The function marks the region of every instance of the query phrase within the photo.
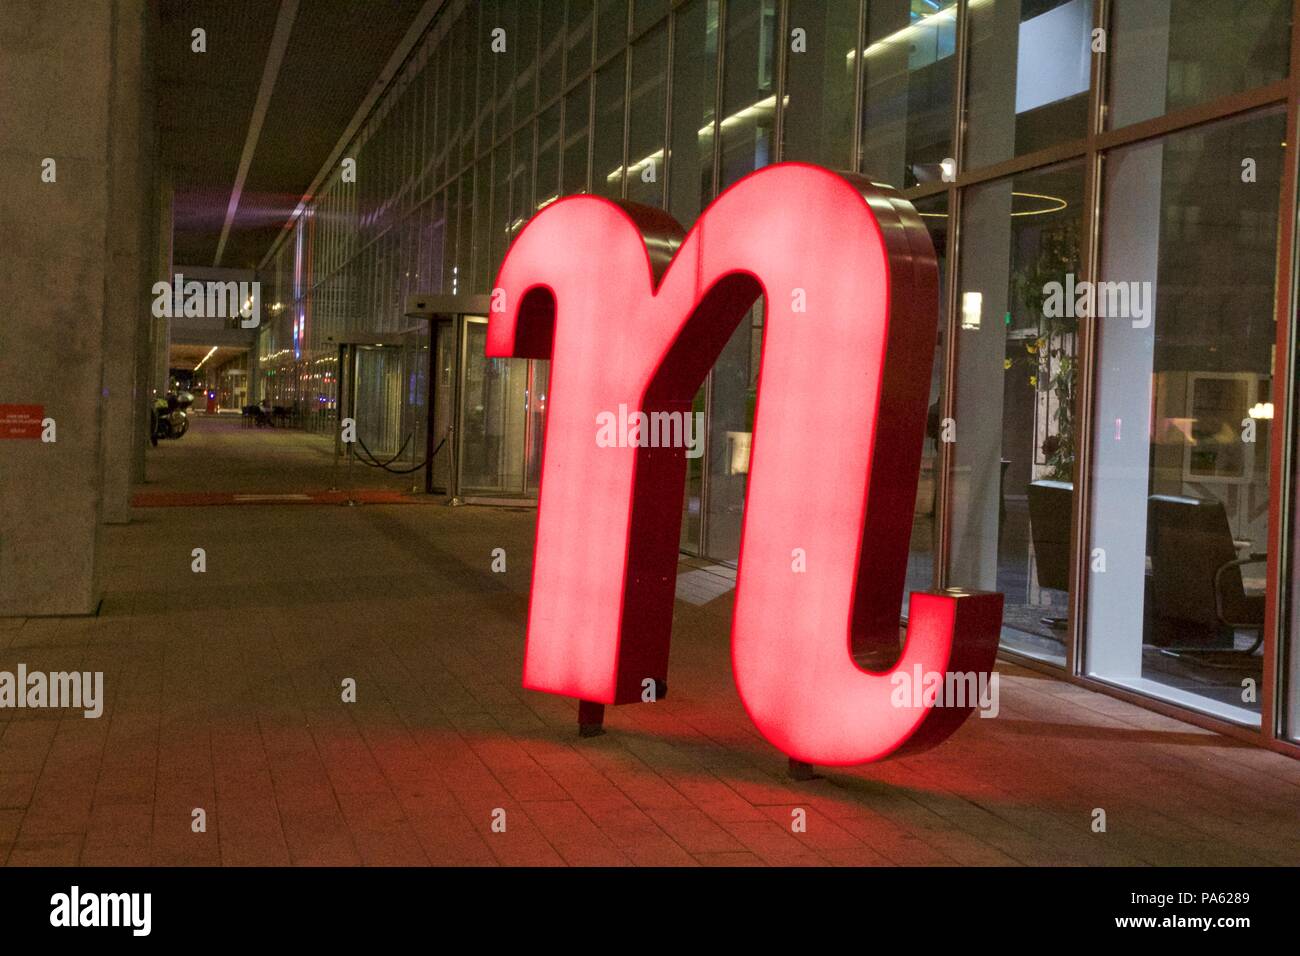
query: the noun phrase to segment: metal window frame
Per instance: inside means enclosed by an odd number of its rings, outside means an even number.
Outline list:
[[[1076,397],[1076,477],[1071,522],[1069,621],[1064,668],[1001,648],[999,657],[1183,721],[1298,758],[1300,744],[1285,737],[1285,651],[1292,609],[1288,596],[1292,556],[1288,544],[1295,523],[1288,506],[1294,502],[1297,434],[1287,415],[1297,398],[1296,348],[1297,344],[1297,138],[1300,134],[1300,0],[1293,0],[1288,77],[1115,129],[1106,129],[1109,51],[1092,55],[1085,136],[974,170],[965,169],[966,111],[970,23],[969,0],[958,0],[953,99],[953,149],[958,171],[952,182],[925,184],[902,191],[911,200],[947,192],[949,209],[948,270],[942,293],[948,306],[941,405],[945,418],[956,412],[956,340],[963,201],[966,188],[1072,160],[1085,162],[1085,191],[1081,277],[1097,280],[1102,226],[1102,172],[1108,151],[1274,106],[1287,106],[1287,131],[1280,188],[1275,297],[1276,340],[1272,387],[1275,410],[1270,443],[1268,556],[1263,678],[1260,727],[1246,726],[1095,678],[1085,674],[1089,551],[1094,477],[1092,473],[1098,362],[1098,331],[1095,319],[1080,322]],[[935,556],[935,587],[946,587],[952,547],[952,447],[940,444],[939,551]],[[1112,0],[1095,0],[1092,26],[1109,34]]]
[[[940,401],[943,417],[955,417],[960,274],[965,189],[1071,160],[1083,160],[1085,171],[1081,273],[1085,279],[1097,279],[1102,228],[1102,172],[1107,151],[1272,106],[1287,107],[1276,255],[1274,409],[1269,461],[1269,520],[1264,674],[1259,728],[1245,727],[1084,675],[1093,452],[1098,357],[1096,320],[1080,322],[1078,348],[1076,487],[1071,518],[1072,538],[1066,664],[1064,669],[1005,650],[1002,657],[1175,718],[1297,757],[1300,744],[1285,738],[1284,669],[1293,608],[1288,594],[1293,556],[1289,544],[1295,524],[1289,508],[1295,502],[1298,430],[1289,413],[1300,392],[1295,365],[1297,345],[1297,214],[1300,119],[1300,0],[1292,0],[1288,77],[1116,129],[1106,129],[1109,52],[1092,55],[1085,135],[978,169],[966,169],[966,116],[971,13],[969,0],[957,0],[952,99],[952,149],[957,171],[951,182],[926,183],[901,191],[910,201],[946,193],[949,220],[946,245],[947,273],[941,293],[947,306]],[[495,120],[475,139],[467,162],[458,161],[465,149],[458,145],[428,185],[431,194],[406,214],[415,214],[558,101],[561,105],[560,182],[564,183],[568,96],[587,83],[587,190],[591,189],[597,73],[619,55],[625,55],[623,153],[625,174],[630,130],[632,46],[666,20],[668,29],[663,186],[665,203],[670,196],[677,16],[687,0],[673,0],[665,16],[635,30],[633,9],[628,4],[624,46],[597,60],[598,13],[591,18],[591,58],[572,74],[566,41],[562,50],[563,76],[557,93],[502,128]],[[354,272],[348,287],[377,289],[376,256],[395,224],[361,223],[362,198],[356,189],[334,196],[338,184],[331,180],[320,192],[341,209],[337,254],[322,263],[328,273],[307,279],[311,286]],[[451,29],[468,5],[454,2],[430,23],[423,43],[347,147],[354,156],[373,153],[387,112],[410,85],[399,81],[406,71],[432,62],[455,34]],[[953,448],[940,442],[936,522],[935,587],[946,587],[953,544]],[[716,198],[721,180],[721,123],[727,59],[728,0],[718,0],[711,195]],[[774,72],[774,158],[783,156],[788,60],[789,0],[779,0]],[[850,167],[860,166],[863,144],[864,57],[856,58]],[[699,555],[709,553],[711,483],[706,454],[700,489]],[[490,159],[486,184],[474,183],[473,216],[492,215],[495,185]],[[1109,32],[1113,0],[1094,0],[1092,26]],[[705,377],[705,449],[711,445],[714,375]],[[859,45],[865,46],[868,25],[866,0],[857,0]],[[263,264],[282,253],[294,230],[287,230],[268,251]],[[473,117],[469,131],[461,129],[458,144],[480,129]],[[537,141],[534,125],[533,179],[536,183]],[[473,275],[482,264],[474,260],[469,267]],[[435,95],[453,93],[436,85]],[[474,248],[475,259],[489,251]]]

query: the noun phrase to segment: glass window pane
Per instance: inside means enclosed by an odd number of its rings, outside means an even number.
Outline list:
[[[1273,370],[1276,233],[1286,114],[1278,110],[1200,127],[1111,152],[1105,158],[1101,282],[1094,299],[1100,333],[1093,477],[1086,670],[1090,675],[1246,724],[1259,724],[1259,696],[1242,693],[1247,680],[1263,685],[1261,642],[1269,502],[1270,402]],[[1255,178],[1243,183],[1238,156],[1256,160]]]
[[[510,174],[510,192],[511,196],[507,230],[507,245],[512,242],[532,215],[534,207],[532,173],[534,133],[533,123],[517,131],[513,139],[513,156]]]
[[[629,139],[627,181],[627,197],[632,200],[659,207],[663,206],[664,153],[668,32],[666,24],[661,24],[636,43],[632,50],[631,96],[629,112]]]
[[[718,0],[693,0],[677,9],[673,24],[673,101],[670,140],[669,211],[684,227],[689,228],[713,195],[713,158],[718,47]],[[684,493],[681,547],[689,553],[698,554],[702,551],[701,528],[704,457],[687,458],[687,473]],[[693,404],[693,413],[704,414],[706,387],[701,387]]]
[[[486,292],[495,280],[494,266],[491,261],[492,249],[491,235],[490,197],[492,164],[490,155],[484,154],[475,165],[474,215],[473,282],[469,291]]]
[[[465,115],[466,122],[473,121],[474,135],[467,137],[466,148],[461,153],[462,162],[490,150],[494,141],[495,87],[498,57],[490,52],[491,32],[497,25],[496,9],[498,0],[485,0],[478,13],[478,49],[485,52],[477,57],[478,70],[476,94],[473,74],[458,78],[453,65],[452,86],[453,96],[460,96],[459,101],[453,108]],[[455,60],[458,55],[454,45],[450,51],[450,58]],[[471,6],[470,16],[477,15]]]
[[[597,62],[603,60],[625,45],[627,41],[628,21],[628,0],[598,0],[597,31]]]
[[[620,55],[596,73],[595,86],[595,117],[593,129],[592,192],[614,198],[621,198],[623,182],[623,141],[626,70],[626,55]]]
[[[564,125],[562,186],[561,195],[568,195],[588,191],[588,165],[590,90],[590,81],[584,81],[566,96],[564,102]]]
[[[1005,595],[1002,647],[1058,664],[1064,664],[1075,440],[1074,402],[1077,319],[1059,314],[1048,294],[1053,287],[1071,288],[1079,270],[1084,180],[1083,163],[1073,163],[974,187],[964,192],[959,284],[960,321],[956,342],[956,412],[953,420],[938,422],[939,439],[953,441],[951,585],[977,590],[1000,591]]]
[[[727,6],[726,31],[726,61],[724,65],[722,120],[722,184],[724,188],[750,172],[773,161],[773,131],[775,119],[774,71],[777,18],[777,0],[732,0]]]
[[[538,34],[539,13],[537,0],[513,0],[517,8],[517,23],[515,32],[516,52],[514,79],[514,123],[519,124],[532,115],[536,108],[536,97]]]
[[[539,35],[538,104],[543,107],[561,92],[563,54],[565,41],[564,24],[564,4],[555,0],[546,0],[541,5],[541,17]]]
[[[451,269],[450,280],[444,287],[445,291],[453,295],[471,291],[472,283],[472,262],[475,231],[475,218],[476,214],[475,197],[477,169],[471,166],[459,177],[460,186],[459,195],[460,207],[458,229],[459,234],[457,260]]]
[[[540,209],[560,196],[559,170],[560,166],[560,125],[561,103],[557,101],[540,115],[538,122],[538,147],[536,179],[536,207]]]
[[[1011,0],[970,6],[966,125],[967,133],[965,164],[969,170],[996,163],[1085,135],[1091,58],[1092,0]]]
[[[459,195],[463,185],[462,177],[437,194],[425,207],[420,220],[421,238],[413,291],[449,291],[453,273],[460,261],[468,258],[471,241],[471,221],[461,220],[465,210],[460,206]]]
[[[923,448],[908,559],[908,569],[901,613],[902,618],[908,617],[910,592],[931,590],[934,585],[935,556],[938,552],[937,498],[941,443],[941,397],[945,356],[946,310],[942,290],[945,286],[948,265],[946,257],[948,226],[948,198],[945,193],[916,201],[915,206],[927,228],[937,256],[939,270],[940,308],[937,316],[936,343],[931,374],[926,436]]]
[[[1112,0],[1109,33],[1109,87],[1108,126],[1116,128],[1285,78],[1288,72],[1292,3],[1284,0]]]
[[[545,427],[545,416],[549,386],[549,360],[531,360],[529,364],[529,380],[527,394],[527,436],[525,494],[535,496],[539,489]]]
[[[823,0],[790,0],[788,26],[791,48],[787,55],[782,159],[818,163],[836,169],[849,169],[851,162],[858,13],[857,3],[848,2],[828,3]]]
[[[577,79],[587,74],[592,66],[594,5],[594,0],[569,0],[567,7],[566,48],[566,65],[565,69],[566,85],[571,85]]]
[[[711,373],[711,399],[706,459],[709,470],[705,553],[711,558],[727,561],[737,561],[748,472],[761,348],[765,303],[761,296],[724,348]]]
[[[712,558],[734,561],[738,556],[762,334],[764,304],[761,298],[731,337],[711,372],[709,434],[707,456],[709,470],[705,552]],[[726,51],[723,80],[722,157],[722,187],[729,185],[750,172],[773,161],[773,135],[775,115],[774,81],[777,10],[776,0],[732,0],[727,4]]]
[[[484,48],[491,50],[491,31],[498,27],[505,31],[506,42],[504,51],[490,52],[489,57],[494,61],[497,79],[496,86],[496,108],[495,143],[508,137],[516,121],[514,113],[514,96],[515,82],[518,76],[517,65],[520,60],[521,39],[518,30],[518,5],[512,0],[501,0],[496,10],[495,23],[485,21],[484,26],[489,35],[488,45]]]
[[[718,0],[693,0],[678,9],[674,20],[673,99],[670,156],[669,212],[686,228],[690,227],[712,195],[717,56]]]
[[[633,0],[633,34],[636,35],[659,20],[667,16],[672,0]]]
[[[491,227],[489,257],[489,281],[493,280],[501,264],[506,246],[509,220],[510,186],[510,172],[512,163],[511,142],[508,140],[494,149],[492,154],[493,178],[491,209]]]
[[[461,442],[459,461],[462,490],[469,493],[520,495],[524,492],[525,473],[526,391],[529,361],[524,359],[485,358],[487,322],[468,318],[465,324],[464,365]]]

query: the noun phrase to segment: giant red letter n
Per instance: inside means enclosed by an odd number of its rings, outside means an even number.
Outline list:
[[[603,447],[596,441],[598,418],[625,405],[635,413],[689,412],[693,396],[739,321],[761,294],[766,310],[732,634],[734,674],[742,702],[764,736],[794,758],[816,764],[854,764],[936,742],[951,733],[972,708],[934,706],[933,699],[899,702],[891,678],[896,674],[990,671],[1002,612],[999,594],[914,593],[901,654],[898,629],[937,326],[937,270],[930,238],[910,204],[868,181],[801,164],[780,164],[757,172],[731,187],[704,212],[688,235],[661,211],[584,196],[562,199],[535,216],[512,245],[499,275],[488,333],[487,355],[551,358],[536,547],[524,666],[524,686],[605,704],[639,701],[644,680],[666,680],[685,463],[682,447]],[[867,645],[898,656],[892,671],[860,668],[852,654]]]

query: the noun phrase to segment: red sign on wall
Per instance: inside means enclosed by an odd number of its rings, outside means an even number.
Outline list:
[[[899,681],[960,673],[986,683],[995,658],[1002,605],[1001,595],[942,592],[912,594],[906,642],[899,653],[899,624],[938,323],[937,263],[928,233],[912,206],[885,187],[804,164],[778,164],[753,173],[730,188],[704,212],[688,235],[662,210],[587,196],[565,198],[535,215],[508,251],[494,293],[485,354],[551,359],[536,546],[524,665],[524,686],[606,705],[643,700],[647,685],[666,683],[685,472],[685,449],[669,441],[597,441],[597,424],[637,416],[645,423],[691,414],[694,395],[738,325],[762,295],[765,314],[732,632],[733,670],[742,704],[765,737],[797,761],[851,765],[933,745],[954,732],[975,703],[942,701],[933,693],[899,693]],[[898,662],[888,671],[865,670],[852,656],[866,648]]]
[[[0,439],[41,439],[44,414],[43,405],[0,404]]]

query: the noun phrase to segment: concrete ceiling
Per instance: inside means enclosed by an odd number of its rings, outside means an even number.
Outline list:
[[[160,0],[161,29],[157,79],[162,160],[171,170],[174,193],[173,262],[252,269],[260,262],[376,84],[387,81],[383,70],[415,22],[428,14],[426,0]],[[206,53],[192,52],[192,30],[206,30]]]
[[[169,351],[169,368],[185,368],[192,369],[201,363],[207,368],[217,368],[226,361],[248,350],[247,348],[220,346],[181,344],[172,344]]]

